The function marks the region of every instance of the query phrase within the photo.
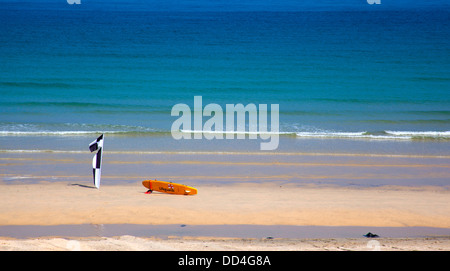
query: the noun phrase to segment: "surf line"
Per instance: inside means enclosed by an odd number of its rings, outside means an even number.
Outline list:
[[[203,109],[202,100],[202,96],[194,96],[194,112],[192,113],[190,107],[186,104],[180,103],[173,106],[171,111],[171,115],[180,117],[172,123],[171,130],[172,137],[177,140],[184,139],[191,139],[193,134],[193,139],[202,139],[203,137],[209,140],[216,139],[224,139],[224,134],[226,139],[241,139],[245,139],[248,134],[248,139],[257,139],[259,137],[263,140],[260,144],[260,150],[274,150],[278,148],[279,142],[279,104],[270,104],[270,131],[268,131],[268,115],[267,104],[259,104],[258,107],[252,103],[245,106],[241,103],[235,104],[226,104],[225,119],[226,123],[224,131],[224,114],[221,106],[214,103],[207,104]],[[248,112],[248,132],[246,129],[246,116]],[[203,117],[210,117],[203,125]],[[194,127],[192,128],[192,114]],[[238,118],[235,123],[235,116]]]

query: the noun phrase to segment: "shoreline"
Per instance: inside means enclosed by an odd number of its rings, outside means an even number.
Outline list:
[[[66,238],[73,239],[103,237],[131,236],[143,238],[155,238],[164,240],[176,238],[201,238],[250,239],[332,239],[339,238],[346,239],[350,238],[357,239],[361,238],[371,240],[370,238],[362,238],[369,232],[376,234],[380,237],[372,240],[391,238],[397,239],[402,238],[416,239],[419,238],[450,238],[450,228],[416,227],[383,227],[361,226],[304,226],[282,225],[194,225],[178,224],[156,225],[134,224],[72,224],[70,225],[18,225],[0,226],[0,239],[26,239],[49,238]]]
[[[221,152],[184,151],[180,152],[162,152],[154,151],[130,152],[108,150],[104,157],[102,176],[103,184],[139,182],[145,179],[155,179],[195,185],[212,184],[232,184],[244,182],[263,183],[270,182],[306,185],[330,185],[359,187],[400,186],[422,186],[449,187],[450,169],[449,162],[450,156],[433,155],[387,154],[376,154],[369,152],[365,154],[349,153],[320,153],[315,152],[289,153]],[[76,182],[85,183],[92,178],[92,155],[87,151],[48,151],[31,152],[0,152],[0,183],[26,183],[30,184],[42,182]]]

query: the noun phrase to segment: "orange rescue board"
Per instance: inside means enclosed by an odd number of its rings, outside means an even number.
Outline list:
[[[144,187],[145,187],[150,190],[147,192],[151,193],[152,191],[156,191],[165,193],[181,195],[193,195],[197,194],[197,189],[185,185],[169,182],[154,180],[144,180],[142,183]]]

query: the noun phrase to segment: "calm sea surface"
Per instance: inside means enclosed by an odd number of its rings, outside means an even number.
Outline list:
[[[0,150],[86,150],[88,143],[101,133],[105,133],[105,150],[188,150],[231,151],[240,150],[259,151],[259,140],[205,140],[175,141],[169,131],[175,118],[170,113],[174,104],[183,103],[193,108],[194,96],[203,96],[203,104],[216,103],[224,109],[226,104],[280,104],[280,151],[363,152],[419,153],[449,155],[450,130],[450,11],[448,7],[373,9],[368,5],[362,9],[343,7],[332,9],[312,9],[299,7],[294,11],[282,11],[279,6],[272,11],[242,9],[225,11],[193,9],[184,11],[146,8],[141,4],[109,4],[108,8],[83,2],[82,5],[2,4],[0,11]]]

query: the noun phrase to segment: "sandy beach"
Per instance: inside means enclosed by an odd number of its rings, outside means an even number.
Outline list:
[[[143,238],[126,235],[115,237],[67,238],[61,238],[7,239],[0,238],[0,251],[6,251],[23,250],[31,251],[35,250],[44,251],[137,251],[450,251],[450,237],[418,238],[383,238],[377,239],[355,238],[309,239],[277,239],[269,240],[265,239],[219,238],[191,237],[180,238],[176,237],[167,239],[147,238]]]
[[[76,224],[139,224],[162,225],[170,224],[191,225],[231,225],[235,224],[258,225],[303,225],[395,227],[427,227],[450,228],[450,207],[448,203],[449,193],[447,189],[435,187],[408,187],[348,188],[344,187],[261,184],[205,185],[197,187],[200,193],[195,196],[175,196],[156,192],[150,195],[144,194],[146,190],[139,182],[127,184],[105,185],[99,190],[92,188],[89,183],[43,182],[32,184],[0,184],[0,224],[4,226],[9,225],[53,225]],[[71,250],[75,249],[84,250],[374,250],[374,245],[381,250],[450,250],[450,236],[431,236],[427,238],[383,238],[373,239],[376,243],[367,243],[372,240],[359,235],[354,238],[324,238],[320,239],[270,238],[270,240],[257,238],[239,238],[172,236],[166,238],[126,236],[106,237],[64,237],[54,236],[26,239],[18,239],[1,237],[0,250]]]
[[[267,155],[240,153],[179,153],[164,152],[133,153],[111,152],[106,157],[100,190],[94,188],[90,174],[91,154],[82,152],[6,152],[2,154],[0,167],[3,180],[0,184],[0,250],[72,250],[73,243],[81,250],[374,250],[366,246],[371,239],[362,237],[369,231],[380,234],[375,243],[380,250],[449,250],[450,206],[449,201],[450,191],[445,184],[448,176],[448,156],[313,154],[290,153]],[[144,176],[191,185],[199,190],[196,196],[179,196],[160,193],[145,194],[147,189],[141,185]],[[418,226],[439,231],[415,231]],[[151,227],[132,230],[129,225]],[[344,227],[362,227],[349,230]],[[286,227],[312,227],[298,229]],[[23,231],[34,234],[19,234]],[[325,230],[316,227],[330,227]],[[110,230],[119,227],[120,231]]]
[[[197,196],[177,196],[160,193],[144,194],[146,190],[140,183],[120,185],[103,185],[100,190],[90,188],[90,183],[47,183],[11,185],[1,185],[0,194],[0,225],[49,225],[72,224],[178,224],[205,225],[236,224],[271,225],[304,225],[397,227],[414,226],[450,228],[450,207],[448,203],[449,191],[434,187],[413,188],[391,187],[355,189],[340,187],[323,187],[267,184],[241,184],[217,186],[211,185],[197,187],[199,192]]]

